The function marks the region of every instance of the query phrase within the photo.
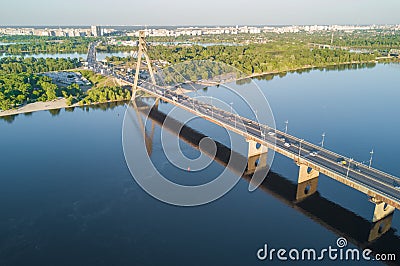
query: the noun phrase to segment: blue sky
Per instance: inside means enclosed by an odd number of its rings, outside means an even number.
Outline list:
[[[89,25],[93,24],[106,25],[232,25],[241,24],[254,25],[265,24],[272,25],[295,24],[400,24],[400,0],[273,0],[199,0],[195,1],[183,0],[67,0],[2,0],[0,15],[0,25]]]

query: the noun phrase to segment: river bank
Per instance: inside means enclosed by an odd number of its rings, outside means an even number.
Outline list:
[[[61,109],[68,108],[80,107],[91,106],[102,104],[120,102],[127,101],[125,100],[118,100],[102,102],[97,102],[89,104],[85,104],[83,105],[78,103],[71,105],[66,104],[66,99],[62,98],[64,99],[59,99],[49,102],[37,102],[25,105],[17,109],[13,109],[5,111],[0,111],[0,117],[11,116],[20,114],[31,113],[39,111],[44,111]]]
[[[318,69],[327,69],[331,67],[336,67],[352,65],[359,64],[369,64],[373,63],[375,64],[384,63],[377,60],[370,60],[368,61],[359,61],[347,62],[331,64],[327,64],[323,66],[306,65],[301,67],[293,68],[285,70],[270,71],[259,73],[254,73],[250,75],[245,76],[241,78],[228,79],[224,79],[224,83],[243,80],[248,79],[256,78],[268,75],[278,75],[291,72],[302,71]],[[219,83],[215,81],[206,81],[208,80],[204,81],[196,82],[196,84],[200,84],[204,86],[214,86]],[[383,59],[389,59],[387,58],[380,58]],[[393,63],[397,63],[399,62],[395,62]],[[223,79],[222,76],[221,79]]]
[[[341,63],[327,64],[323,66],[306,65],[306,66],[294,68],[286,70],[280,71],[271,71],[259,73],[255,73],[248,76],[244,78],[254,78],[266,75],[270,75],[286,73],[291,72],[304,70],[323,69],[330,67],[350,65],[357,64],[376,63],[376,64],[381,63],[377,60],[371,60],[367,61],[361,61],[345,62]]]

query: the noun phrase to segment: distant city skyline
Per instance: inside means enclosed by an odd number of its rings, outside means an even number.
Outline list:
[[[400,24],[400,19],[398,12],[400,8],[400,0],[338,0],[334,1],[312,0],[283,0],[279,1],[257,0],[240,0],[236,1],[230,0],[205,0],[192,3],[186,0],[174,0],[166,1],[162,0],[144,1],[118,0],[109,1],[101,0],[88,0],[84,1],[72,0],[67,1],[51,0],[13,0],[2,4],[2,15],[0,19],[0,25],[5,26],[50,25],[48,26],[81,25],[172,25],[250,25],[309,25],[356,24],[360,25],[371,24]]]

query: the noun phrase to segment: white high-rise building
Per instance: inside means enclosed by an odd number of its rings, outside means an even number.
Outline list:
[[[102,30],[100,26],[91,26],[91,30],[92,36],[97,37],[103,36],[102,35]]]

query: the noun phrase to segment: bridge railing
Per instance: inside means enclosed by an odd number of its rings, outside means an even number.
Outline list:
[[[249,122],[261,129],[264,129],[264,135],[269,131],[273,131],[277,134],[281,135],[286,138],[290,139],[299,143],[301,140],[305,145],[309,146],[318,151],[321,151],[330,155],[336,158],[343,158],[347,161],[355,164],[362,167],[366,170],[371,171],[379,175],[381,175],[389,179],[393,182],[400,182],[400,178],[394,176],[382,171],[372,167],[368,167],[362,163],[344,156],[322,147],[316,145],[312,143],[296,137],[276,129],[264,124],[260,124],[257,122],[248,118],[244,117],[238,115],[224,110],[211,105],[203,101],[202,104],[206,104],[210,108],[214,110],[215,112],[224,113],[231,116],[235,117],[238,121],[242,121],[246,123]],[[158,89],[166,90],[163,87],[146,82],[144,82],[151,86],[152,90],[156,95],[161,95],[157,92],[157,88]],[[191,101],[195,104],[200,102],[195,99],[185,95],[184,97],[190,101]],[[238,129],[243,129],[236,127],[242,123],[238,123],[234,125],[230,125]],[[172,93],[176,93],[170,90],[168,90]],[[220,122],[225,122],[221,120]]]
[[[350,161],[354,163],[358,166],[362,166],[365,170],[368,170],[376,173],[392,180],[393,181],[400,182],[400,178],[397,177],[372,167],[369,167],[362,163],[355,160],[339,154],[327,149],[320,146],[318,146],[310,142],[305,141],[302,143],[305,143],[310,146],[317,150],[322,151],[333,156],[334,157],[339,158],[343,158],[348,162]],[[292,135],[284,133],[279,131],[279,134],[284,134],[282,135],[288,136],[296,140],[297,141],[301,141],[300,139]]]
[[[251,123],[256,126],[260,128],[260,131],[263,136],[263,140],[265,140],[265,134],[269,131],[273,131],[278,134],[290,139],[298,142],[303,141],[304,144],[311,147],[316,150],[321,151],[334,157],[339,158],[343,158],[348,161],[352,160],[352,162],[368,170],[377,174],[385,177],[395,182],[400,182],[400,178],[399,178],[387,173],[372,167],[368,167],[362,163],[351,159],[346,156],[341,155],[334,152],[325,148],[318,146],[310,142],[305,141],[298,138],[294,136],[278,130],[267,125],[260,124],[255,121],[221,109],[203,102],[201,103],[206,104],[210,108],[217,113],[217,112],[224,113],[233,117],[238,121],[243,121],[247,123]],[[162,96],[157,92],[157,88],[158,89],[166,90],[163,87],[149,83],[147,84],[151,85],[149,92],[150,92],[158,96]],[[195,109],[195,104],[200,102],[192,98],[185,95],[185,98],[193,102],[193,106]],[[235,125],[229,125],[238,129],[238,124],[242,123],[235,123]],[[170,93],[176,93],[173,91],[168,89]],[[91,48],[89,45],[89,55]],[[95,43],[93,48],[94,50],[96,45]],[[208,114],[200,113],[203,115],[207,115]],[[265,129],[263,133],[261,129]],[[240,130],[244,130],[241,127]],[[225,122],[221,120],[220,122]],[[215,118],[216,117],[210,117]]]
[[[232,120],[228,124],[226,120],[222,120],[215,116],[211,116],[200,111],[200,107],[196,109],[196,104],[198,101],[186,95],[179,95],[188,99],[188,103],[193,103],[193,105],[189,104],[189,106],[183,104],[178,101],[172,100],[164,95],[166,90],[166,89],[156,85],[151,84],[149,88],[141,87],[146,91],[154,95],[165,99],[169,101],[175,102],[175,104],[189,110],[197,115],[201,117],[208,117],[219,122],[222,125],[224,125],[228,128],[234,128],[239,131],[242,131],[243,135],[248,135],[260,140],[260,144],[271,145],[277,149],[283,149],[273,142],[266,139],[265,136],[262,138],[248,131],[246,126],[240,128],[236,125],[231,124]],[[393,196],[388,194],[378,187],[370,185],[366,182],[361,181],[356,179],[350,175],[343,173],[347,170],[344,167],[342,172],[338,171],[335,169],[322,164],[316,161],[307,158],[303,156],[301,160],[317,167],[342,178],[369,190],[377,195],[379,195],[388,199],[393,202],[398,202],[398,199]],[[204,102],[201,104],[207,105],[210,109],[215,110],[215,114],[222,113],[226,113],[230,115],[234,115],[242,121],[250,122],[260,128],[260,132],[263,127],[269,130],[274,130],[275,133],[300,142],[301,140],[291,135],[258,123],[250,119],[234,114],[210,105]],[[380,184],[380,186],[386,187],[393,189],[391,185],[376,178],[370,176],[365,173],[358,173],[352,170],[355,174],[368,179],[373,183]],[[284,150],[295,158],[298,153],[289,149]],[[306,142],[302,142],[321,151],[322,148],[311,143]],[[344,157],[325,149],[323,150],[336,156]],[[174,91],[169,90],[168,93],[178,96]],[[163,95],[156,91],[164,91]],[[244,125],[244,122],[240,123],[240,125]]]

